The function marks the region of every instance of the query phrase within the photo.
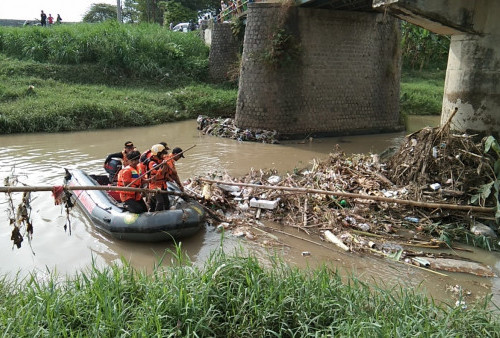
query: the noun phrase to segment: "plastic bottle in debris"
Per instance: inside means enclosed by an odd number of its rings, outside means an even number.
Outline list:
[[[415,223],[419,223],[419,218],[415,217],[405,217],[404,219],[410,222]]]

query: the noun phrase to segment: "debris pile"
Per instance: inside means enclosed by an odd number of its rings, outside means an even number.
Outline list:
[[[416,251],[410,248],[430,248],[451,247],[454,240],[468,240],[496,247],[497,243],[488,239],[496,237],[497,230],[494,215],[496,202],[492,197],[483,199],[479,206],[470,206],[469,202],[480,186],[494,180],[493,158],[483,154],[484,140],[476,143],[471,135],[451,135],[442,128],[426,128],[409,136],[393,157],[386,163],[381,162],[378,155],[357,154],[349,156],[338,149],[322,161],[313,161],[311,167],[295,173],[280,174],[274,170],[253,170],[244,177],[234,178],[226,174],[214,173],[208,178],[198,178],[191,182],[188,188],[204,199],[206,206],[216,212],[222,221],[217,227],[233,230],[233,234],[257,241],[262,231],[272,231],[261,222],[267,220],[286,226],[295,228],[313,237],[332,242],[344,250],[368,252],[417,266],[444,270],[440,255]],[[458,264],[449,271],[479,272],[485,276],[492,274],[490,267],[473,267]],[[471,232],[472,229],[486,227],[490,232]],[[266,245],[271,243],[265,235]]]
[[[412,185],[412,199],[441,200],[445,199],[454,203],[467,204],[470,197],[477,193],[480,186],[495,181],[495,174],[494,167],[495,159],[484,153],[485,145],[485,139],[477,141],[474,136],[466,135],[444,135],[441,128],[432,128],[428,127],[409,135],[394,156],[387,162],[388,178],[398,185]]]
[[[197,117],[198,131],[199,129],[205,134],[234,139],[241,141],[249,141],[274,144],[278,143],[279,135],[277,131],[272,131],[257,129],[256,130],[250,129],[241,129],[235,126],[233,118],[212,118],[201,115]]]

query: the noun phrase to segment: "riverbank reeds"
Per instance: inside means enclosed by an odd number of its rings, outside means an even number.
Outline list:
[[[24,60],[32,60],[45,63],[73,65],[92,64],[99,66],[100,70],[105,73],[136,77],[151,78],[169,84],[174,84],[180,81],[205,79],[207,73],[209,49],[195,33],[181,34],[169,30],[155,24],[121,25],[113,21],[108,21],[98,24],[91,24],[59,25],[48,28],[31,26],[21,28],[13,27],[0,27],[0,52],[12,57]]]
[[[326,266],[317,270],[299,270],[272,258],[270,267],[264,267],[255,257],[227,256],[221,252],[214,254],[202,268],[191,264],[178,250],[170,268],[157,269],[150,275],[135,270],[127,264],[100,269],[92,268],[73,277],[59,279],[53,275],[44,281],[33,276],[24,282],[9,282],[5,277],[0,283],[2,306],[0,313],[0,329],[5,336],[248,336],[256,337],[275,336],[294,336],[409,337],[417,335],[450,337],[459,336],[498,336],[500,325],[495,313],[487,309],[488,299],[466,308],[438,304],[411,290],[400,288],[386,289],[370,286],[354,278],[343,281],[339,274]]]
[[[15,60],[0,54],[0,133],[54,132],[150,125],[192,118],[196,118],[200,113],[212,116],[233,116],[237,92],[235,88],[194,82],[190,84],[167,89],[157,84],[153,84],[143,80],[132,79],[115,75],[108,77],[98,72],[96,65],[61,65]],[[90,71],[95,70],[95,77]]]

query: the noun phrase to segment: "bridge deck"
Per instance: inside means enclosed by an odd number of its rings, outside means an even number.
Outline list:
[[[300,7],[316,8],[336,10],[361,11],[375,11],[372,7],[372,0],[294,0],[295,4]],[[277,2],[279,1],[267,0],[234,0],[232,6],[229,6],[223,10],[221,12],[216,18],[218,23],[219,22],[229,21],[235,17],[242,17],[246,16],[247,12],[248,3],[257,2]]]

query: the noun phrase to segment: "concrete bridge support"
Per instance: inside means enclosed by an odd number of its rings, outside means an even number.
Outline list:
[[[446,77],[442,111],[441,124],[444,124],[455,107],[459,107],[457,114],[452,121],[452,129],[460,131],[464,131],[472,133],[481,132],[488,134],[500,135],[500,35],[493,35],[481,36],[466,34],[462,35],[452,35]]]
[[[230,23],[213,23],[213,27],[211,29],[211,38],[210,45],[211,45],[209,57],[209,74],[212,81],[219,82],[227,81],[229,78],[228,72],[233,68],[238,67],[235,64],[238,60],[240,44],[232,33]]]
[[[249,5],[244,42],[235,124],[241,128],[275,129],[284,136],[294,137],[308,135],[317,136],[388,132],[402,129],[399,120],[400,38],[398,21],[392,17],[377,13],[319,10],[295,7],[285,8],[279,4],[263,3],[254,3]],[[285,55],[279,62],[270,62],[270,58],[279,54]],[[287,43],[282,42],[284,37],[290,38]],[[290,58],[288,62],[282,60]]]
[[[452,128],[459,131],[478,132],[500,136],[500,20],[500,1],[496,0],[376,0],[373,6],[383,9],[400,18],[439,34],[451,35],[451,40],[444,92],[441,120],[441,125],[446,122],[454,108],[458,108],[457,114],[452,121]]]

